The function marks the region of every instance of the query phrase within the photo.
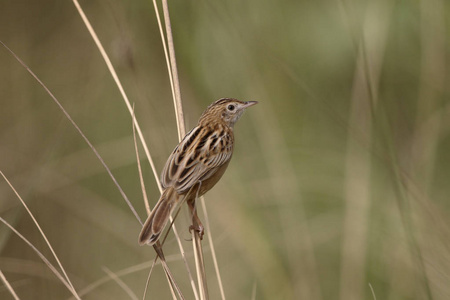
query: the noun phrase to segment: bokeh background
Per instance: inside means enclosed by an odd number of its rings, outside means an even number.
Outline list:
[[[449,58],[450,6],[445,0],[409,1],[290,1],[231,0],[225,1],[169,1],[187,128],[193,127],[204,108],[219,97],[230,97],[261,102],[246,113],[236,127],[236,150],[226,175],[206,197],[211,229],[227,299],[450,299],[450,143]],[[0,47],[0,167],[33,211],[78,291],[106,278],[82,299],[128,299],[126,292],[106,274],[108,270],[118,274],[136,295],[141,299],[154,250],[136,244],[140,226],[98,160],[46,92],[4,48]],[[10,47],[46,84],[99,151],[143,219],[146,214],[140,187],[133,141],[131,119],[108,70],[71,1],[1,1],[0,6],[0,40]],[[178,139],[168,76],[153,4],[149,1],[106,1],[80,1],[87,15],[107,51],[132,103],[159,172]],[[2,224],[0,228],[0,269],[22,299],[68,299],[71,294],[23,241]],[[5,182],[0,180],[0,214],[49,258],[50,252],[20,202]],[[187,299],[194,298],[172,233],[164,246],[170,266]],[[156,268],[150,283],[150,299],[171,299],[162,268]],[[208,245],[204,242],[210,299],[221,299]],[[141,153],[144,178],[152,206],[160,196],[151,169]],[[176,222],[191,262],[193,261],[187,214],[184,208]],[[13,298],[2,285],[0,299]]]

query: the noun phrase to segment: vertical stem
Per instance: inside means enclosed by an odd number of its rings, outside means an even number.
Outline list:
[[[186,133],[182,106],[180,88],[178,76],[173,38],[171,27],[170,18],[167,0],[162,0],[167,39],[171,68],[174,96],[174,104],[175,108],[178,132],[180,142]],[[206,275],[203,256],[202,246],[200,238],[197,231],[193,230],[193,246],[195,254],[196,265],[198,281],[201,299],[209,299],[206,281]]]
[[[163,0],[163,10],[166,29],[167,38],[169,54],[173,79],[174,89],[174,96],[175,108],[179,138],[180,142],[184,136],[186,132],[183,112],[181,100],[181,95],[177,69],[173,38],[172,33],[169,12],[167,0]]]

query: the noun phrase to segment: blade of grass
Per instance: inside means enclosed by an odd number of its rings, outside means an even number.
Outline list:
[[[106,267],[104,266],[103,265],[102,270],[124,290],[129,297],[129,298],[134,300],[138,300],[138,298],[128,285],[122,280],[113,272]]]
[[[174,75],[171,80],[172,90],[174,96],[177,124],[180,139],[184,136],[185,132],[184,121],[181,102],[178,77],[176,67],[176,63],[170,24],[170,18],[168,12],[167,2],[163,2],[165,19],[166,23],[166,28],[168,35],[170,57],[171,69],[173,71],[168,73]],[[77,0],[73,0],[73,2],[95,42],[113,77],[131,114],[133,113],[132,109],[124,90],[108,56],[85,14],[82,9]],[[155,177],[158,178],[155,168],[139,126],[138,122],[134,120],[135,125],[142,144],[148,158]],[[158,187],[161,190],[160,182],[157,180]],[[154,2],[155,8],[157,10],[156,2]],[[159,21],[159,15],[157,12],[157,17]],[[165,45],[163,36],[162,35],[163,43]],[[177,234],[176,233],[177,239],[179,239]],[[162,32],[160,25],[160,31]],[[174,231],[175,233],[175,226]],[[204,266],[203,271],[204,273]]]
[[[163,0],[163,10],[166,29],[166,33],[170,58],[170,63],[172,72],[172,76],[173,88],[172,86],[174,104],[176,116],[179,140],[180,142],[186,133],[181,98],[177,68],[176,63],[175,49],[174,46],[168,4],[167,0]],[[201,300],[202,299],[209,299],[206,282],[206,275],[204,263],[202,246],[200,237],[197,231],[193,230],[192,233],[193,248],[195,253],[197,274]]]
[[[199,287],[200,295],[200,299],[205,300],[209,299],[209,298],[206,279],[206,274],[204,266],[204,259],[201,242],[200,238],[197,231],[193,230],[191,232],[192,236],[195,262],[196,267],[197,271],[197,278]]]
[[[159,11],[156,0],[152,0],[154,6],[155,12],[155,14],[157,18],[158,27],[160,34],[162,44],[165,56],[166,64],[171,88],[172,96],[175,102],[177,92],[175,91],[175,87],[174,78],[172,74],[172,70],[166,41],[164,32],[161,20]],[[182,111],[182,106],[181,109],[181,116],[176,115],[177,125],[179,134],[186,131],[180,127],[179,123],[183,124],[182,126],[184,127],[184,121]],[[179,139],[183,138],[179,135]],[[178,77],[179,76],[176,76],[176,81]],[[179,85],[177,82],[177,86],[179,87]],[[178,93],[179,95],[179,91],[178,89]],[[173,46],[173,41],[172,44]]]
[[[164,17],[166,28],[166,34],[168,45],[172,78],[173,83],[174,97],[174,104],[177,123],[179,140],[180,142],[186,133],[184,117],[183,112],[181,98],[180,87],[176,62],[175,50],[174,45],[172,32],[169,12],[167,0],[162,0]]]
[[[17,295],[12,287],[6,278],[1,270],[0,271],[0,278],[3,282],[8,290],[15,300],[19,300],[20,299]]]
[[[374,300],[377,300],[374,290],[370,282],[369,284],[368,284],[371,291],[371,295],[372,294]]]
[[[109,58],[98,37],[88,19],[77,0],[73,0],[73,2],[84,23],[87,28],[108,68],[117,86],[128,109],[131,116],[133,114],[133,110],[131,105],[121,83]],[[151,156],[140,127],[136,119],[135,121],[135,125],[145,153],[150,164],[152,170],[154,174],[158,186],[161,190],[160,184],[158,179],[157,181],[158,176],[153,160]]]
[[[164,244],[173,225],[174,225],[174,221],[177,217],[179,213],[185,199],[189,196],[190,190],[187,195],[183,198],[178,206],[174,215],[171,219],[170,225],[168,227],[163,238],[154,245],[153,246],[156,252],[156,256],[150,269],[143,295],[143,299],[145,299],[151,275],[156,262],[160,257],[162,264],[165,264],[165,258],[162,247]],[[182,253],[182,257],[190,279],[192,289],[194,293],[195,299],[198,299],[198,293],[188,264],[184,253]]]
[[[161,248],[158,242],[154,247],[159,247],[160,252],[157,251],[159,257],[161,261],[161,263],[165,271],[165,274],[170,285],[173,299],[177,299],[175,294],[175,290],[176,291],[179,297],[183,300],[185,299],[171,272],[168,266],[163,253],[162,246]]]
[[[153,261],[151,266],[150,267],[146,282],[144,289],[143,295],[142,299],[145,300],[148,289],[149,284],[150,280],[154,267],[156,264],[157,260],[159,256],[157,255]]]
[[[156,265],[161,263],[153,260],[151,264],[148,262],[143,263],[133,266],[126,268],[116,272],[116,276],[120,277],[131,274],[148,269],[149,267],[152,268]],[[88,295],[91,292],[102,285],[107,283],[113,279],[109,276],[105,276],[91,283],[79,291],[78,293],[80,297]],[[166,258],[166,261],[178,261],[181,256],[179,255],[172,255]],[[68,299],[69,300],[73,299],[73,297]]]
[[[134,120],[132,123],[133,131],[133,136],[134,142],[137,161],[140,181],[145,204],[146,205],[147,213],[150,214],[151,210],[148,202],[148,198],[146,193],[145,184],[143,178],[142,170],[140,165],[139,152],[138,150],[134,124],[135,124]],[[183,260],[185,264],[194,294],[196,299],[198,299],[198,295],[195,286],[189,266],[185,257]],[[154,262],[149,271],[148,279],[147,279],[143,297],[145,300],[145,294],[146,296],[147,289],[153,268],[159,255],[154,259]],[[133,113],[132,118],[135,119],[134,110],[134,105],[133,107]],[[172,228],[174,219],[171,218],[171,226]],[[168,230],[164,239],[166,238],[169,231]],[[180,249],[184,249],[180,243]],[[163,267],[167,266],[164,261]],[[182,253],[184,257],[184,250]],[[181,240],[177,239],[179,241]]]
[[[206,205],[204,199],[205,198],[201,196],[200,201],[204,215],[205,225],[206,229],[206,233],[208,237],[208,240],[211,251],[212,259],[213,259],[214,269],[215,269],[221,296],[221,299],[224,300],[226,299],[223,285],[217,258],[216,255],[214,244],[211,231],[208,214],[207,212]]]
[[[44,262],[49,268],[56,276],[66,287],[72,294],[77,300],[81,300],[81,299],[77,293],[70,285],[66,280],[58,271],[41,252],[29,241],[12,226],[5,220],[1,217],[0,216],[0,221],[3,223],[18,236],[30,247],[31,247]]]
[[[50,91],[42,82],[20,58],[2,42],[0,41],[1,44],[21,63],[23,67],[25,67],[30,74],[36,79],[52,98],[60,108],[72,124],[77,130],[78,132],[85,140],[106,169],[113,181],[116,185],[135,216],[141,225],[143,225],[142,221],[129,200],[114,177],[104,161],[97,151],[71,117],[56,98]],[[163,263],[163,266],[167,276],[169,279],[173,280],[173,276],[171,275],[167,265]],[[169,282],[170,286],[175,286],[179,294],[181,293],[178,287],[175,282]],[[175,297],[173,289],[172,293]],[[158,180],[158,185],[160,185],[159,182]],[[138,124],[135,125],[138,126]]]
[[[1,170],[0,169],[0,174],[4,179],[20,201],[23,206],[35,224],[50,250],[53,256],[57,262],[64,276],[71,288],[75,291],[75,289],[69,278],[56,253],[50,243],[47,237],[32,213],[29,209],[25,202],[14,187],[7,178]]]
[[[84,12],[79,4],[77,0],[72,0],[83,21],[100,52],[114,80],[130,113],[130,115],[133,115],[133,111],[132,107],[124,90],[112,64],[98,37]],[[158,175],[151,156],[144,138],[141,130],[139,124],[134,117],[134,123],[143,147],[150,164],[152,170],[158,187],[161,193],[162,191],[161,185],[158,179]],[[178,241],[179,237],[175,227],[174,228],[174,233]],[[184,254],[184,250],[180,248],[182,255]],[[165,272],[170,272],[166,269],[167,265],[165,265]],[[168,274],[166,275],[170,278],[174,278]],[[179,240],[179,246],[181,243]]]
[[[113,175],[111,171],[105,162],[96,149],[83,132],[78,126],[69,114],[62,105],[53,94],[47,87],[21,59],[10,49],[1,41],[0,42],[15,58],[32,76],[44,89],[49,95],[61,110],[70,122],[92,150],[98,159],[104,167],[112,180],[116,186],[129,207],[141,225],[143,225],[143,223],[136,211],[123,190]]]
[[[255,120],[258,136],[258,141],[262,144],[261,149],[265,163],[270,170],[271,178],[270,182],[271,190],[277,199],[283,199],[287,202],[282,204],[276,203],[281,207],[289,207],[278,215],[283,229],[282,233],[289,262],[292,267],[291,272],[282,271],[283,275],[279,275],[276,281],[271,280],[261,286],[262,290],[269,291],[276,285],[279,293],[282,284],[287,293],[292,293],[288,289],[287,279],[289,275],[295,278],[294,288],[297,293],[297,298],[312,299],[322,299],[318,270],[314,250],[314,244],[307,221],[299,225],[299,220],[306,220],[306,214],[303,208],[299,211],[291,209],[289,199],[297,198],[301,193],[298,182],[298,177],[290,159],[287,143],[283,139],[283,133],[269,105],[269,101],[264,101],[264,105],[258,109],[263,111],[265,106],[271,112]],[[261,75],[261,67],[256,62],[254,53],[262,51],[269,53],[266,57],[275,58],[279,55],[270,52],[264,43],[254,45],[255,40],[244,37],[237,26],[226,26],[234,30],[241,39],[239,43],[247,49],[247,70],[260,70],[252,73],[252,87],[249,93],[254,99],[263,101],[271,93],[266,86],[260,83],[267,81]],[[232,18],[225,14],[221,14],[221,18],[217,18],[224,23],[234,24]],[[302,249],[305,255],[301,254],[302,266],[298,267],[299,254],[298,249]],[[302,240],[291,238],[294,236],[302,236]],[[257,118],[258,113],[252,113],[252,118]],[[216,8],[215,13],[221,12],[222,8]],[[275,264],[276,259],[270,262]],[[289,294],[291,298],[296,296]]]
[[[133,104],[132,124],[133,138],[135,150],[136,157],[137,161],[138,171],[140,182],[142,192],[146,209],[148,215],[150,215],[151,210],[149,205],[148,198],[146,191],[145,184],[143,177],[140,161],[139,152],[136,138],[135,121],[134,106]]]

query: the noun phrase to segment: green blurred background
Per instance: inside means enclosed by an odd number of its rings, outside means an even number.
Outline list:
[[[210,224],[227,299],[376,299],[450,299],[450,151],[449,52],[450,6],[445,0],[409,1],[288,1],[169,1],[187,128],[193,127],[204,108],[217,98],[226,97],[260,101],[237,123],[235,156],[221,182],[206,196]],[[120,278],[141,298],[154,250],[136,244],[140,226],[98,160],[46,92],[2,46],[0,50],[0,167],[30,207],[79,291],[107,275],[107,269],[116,273],[129,272]],[[71,1],[23,1],[0,2],[0,39],[14,51],[52,91],[101,154],[143,219],[145,216],[132,137],[131,118],[101,56]],[[132,103],[159,173],[178,139],[167,69],[152,2],[148,1],[84,1],[80,2],[110,57]],[[2,224],[0,228],[0,269],[22,299],[68,299],[71,294],[23,241]],[[27,213],[7,184],[0,180],[0,214],[49,258],[51,254]],[[169,235],[165,248],[169,264],[186,298],[194,299],[173,233]],[[128,299],[126,292],[110,279],[81,298],[86,299]],[[162,268],[156,269],[150,283],[150,299],[171,299]],[[210,299],[221,299],[208,244],[204,242]],[[188,216],[185,207],[176,222],[193,269]],[[159,194],[148,161],[141,159],[151,205],[157,201]],[[0,299],[13,298],[2,285]]]

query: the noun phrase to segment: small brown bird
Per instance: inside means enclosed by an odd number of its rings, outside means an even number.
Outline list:
[[[161,196],[145,223],[139,236],[139,245],[152,245],[157,242],[168,221],[171,214],[178,206],[184,198],[188,204],[192,215],[192,224],[190,228],[199,232],[201,238],[203,234],[203,226],[196,213],[195,204],[196,199],[206,193],[220,180],[228,165],[232,156],[234,145],[233,127],[247,107],[257,104],[256,101],[243,102],[233,98],[222,98],[213,103],[204,111],[199,120],[197,126],[190,130],[174,150],[168,159],[161,175],[161,180],[163,191]]]

